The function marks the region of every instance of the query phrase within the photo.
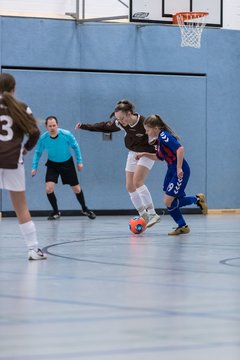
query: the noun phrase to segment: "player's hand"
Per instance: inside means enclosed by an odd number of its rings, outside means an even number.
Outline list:
[[[77,164],[77,170],[80,171],[83,169],[83,164]]]
[[[177,175],[179,179],[182,179],[183,178],[183,174],[184,174],[182,169],[177,169]]]
[[[34,177],[36,175],[37,171],[38,170],[32,170],[31,173],[32,177]]]
[[[139,160],[140,158],[144,156],[144,153],[137,153],[135,157],[135,160]]]
[[[75,126],[75,130],[78,129],[82,128],[81,127],[81,123],[78,122]]]
[[[24,147],[23,146],[22,154],[25,155],[28,153],[27,149]]]

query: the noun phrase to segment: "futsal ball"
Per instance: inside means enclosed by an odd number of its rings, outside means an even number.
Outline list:
[[[130,231],[134,233],[135,234],[139,234],[143,232],[146,228],[146,224],[145,220],[141,217],[135,217],[129,220],[129,227]]]

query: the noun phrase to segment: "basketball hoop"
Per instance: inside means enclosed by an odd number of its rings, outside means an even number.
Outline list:
[[[206,16],[210,13],[206,12],[179,12],[174,15],[173,16],[173,24],[178,24],[180,28],[181,34],[181,46],[183,47],[187,46],[189,47],[200,48],[201,46],[201,35],[205,25]]]

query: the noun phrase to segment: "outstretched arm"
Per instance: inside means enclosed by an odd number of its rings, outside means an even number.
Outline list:
[[[99,132],[116,132],[122,130],[116,125],[115,121],[110,121],[106,122],[101,122],[93,124],[84,124],[79,122],[75,125],[75,129],[88,130],[88,131]]]

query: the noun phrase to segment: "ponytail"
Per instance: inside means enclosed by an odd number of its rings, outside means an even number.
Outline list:
[[[19,103],[9,92],[5,91],[1,94],[1,96],[3,105],[5,105],[9,114],[13,120],[14,125],[15,125],[25,134],[32,134],[36,132],[37,125],[36,121],[33,116],[27,113],[25,108],[24,108],[23,104]]]
[[[176,139],[179,139],[179,136],[171,129],[169,125],[167,125],[159,115],[155,114],[156,115],[151,115],[147,117],[144,121],[144,125],[149,126],[147,127],[152,128],[156,127],[160,129],[162,131],[166,131],[173,135]]]

